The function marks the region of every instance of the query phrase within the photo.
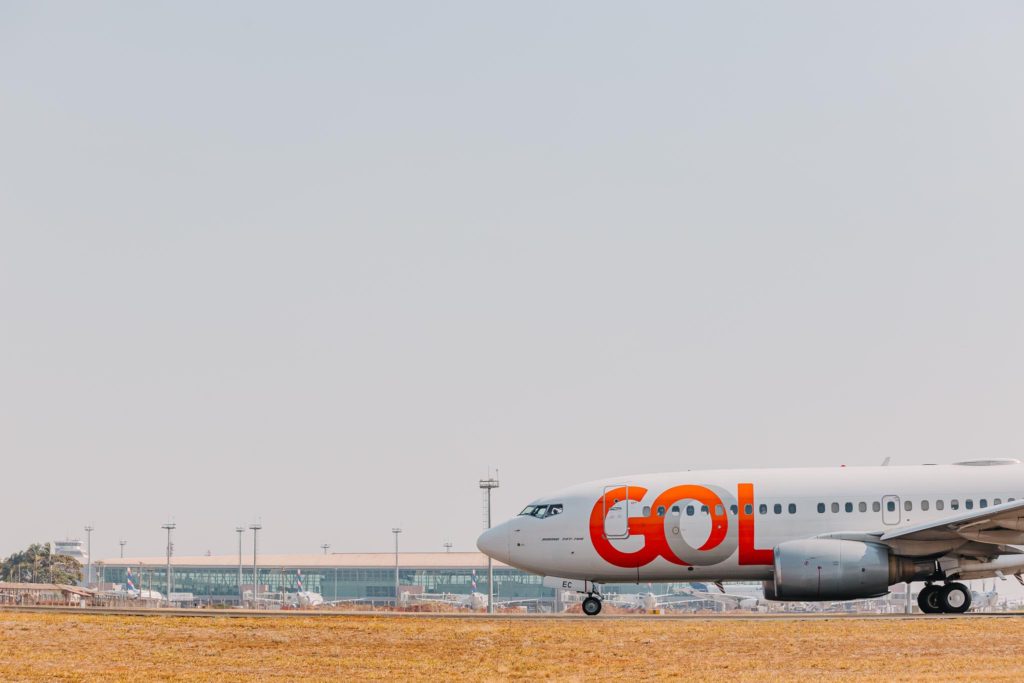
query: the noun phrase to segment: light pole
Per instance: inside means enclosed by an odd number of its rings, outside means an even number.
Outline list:
[[[121,539],[120,541],[119,539],[120,551],[120,558],[123,559],[124,557],[124,551],[127,541],[123,539]]]
[[[395,609],[398,610],[400,596],[399,589],[400,589],[399,574],[399,534],[402,533],[402,529],[397,527],[391,529],[395,539],[395,571],[394,576],[395,598]]]
[[[453,546],[453,543],[449,541],[445,541],[443,544],[446,553],[450,553]]]
[[[329,543],[325,543],[320,546],[322,548],[324,555],[327,555],[328,553],[329,548],[331,547]]]
[[[484,479],[479,481],[479,487],[485,491],[486,499],[486,528],[490,530],[492,522],[491,504],[492,494],[492,490],[499,487],[498,473],[496,469],[495,477]],[[488,597],[487,612],[493,614],[494,609],[494,592],[493,569],[493,559],[488,555]]]
[[[171,556],[173,551],[173,547],[171,537],[172,530],[176,528],[175,522],[166,522],[161,528],[165,529],[167,533],[166,560],[166,603],[169,608],[172,588],[171,569]]]
[[[242,585],[243,580],[242,575],[243,570],[242,565],[243,560],[242,549],[243,535],[245,530],[245,526],[236,526],[235,530],[238,535],[238,585],[239,607],[242,607],[244,602],[244,597]]]
[[[87,567],[86,585],[91,586],[93,582],[92,571],[91,535],[91,533],[94,529],[94,526],[90,523],[85,526],[84,529],[87,533],[87,552],[88,556]]]
[[[253,580],[254,578],[253,593],[254,607],[258,607],[258,573],[257,556],[258,548],[257,544],[258,536],[258,531],[263,528],[261,522],[257,522],[249,525],[249,528],[253,530]]]

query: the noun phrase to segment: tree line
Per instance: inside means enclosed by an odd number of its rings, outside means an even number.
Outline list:
[[[31,544],[27,549],[15,553],[0,562],[0,581],[32,583],[49,583],[73,585],[81,581],[83,576],[81,562],[69,556],[53,553],[49,543],[40,544]]]

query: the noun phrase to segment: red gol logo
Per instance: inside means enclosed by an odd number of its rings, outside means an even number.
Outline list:
[[[755,528],[753,483],[739,483],[737,487],[737,533],[730,533],[729,519],[721,496],[710,488],[698,485],[681,485],[670,488],[657,497],[650,509],[667,509],[683,500],[692,500],[706,507],[711,517],[711,530],[707,539],[699,548],[691,548],[677,536],[671,545],[665,530],[671,519],[658,515],[627,518],[629,536],[644,536],[643,548],[632,552],[623,552],[614,547],[604,533],[604,512],[620,501],[629,500],[639,503],[648,492],[644,487],[625,486],[606,491],[593,507],[590,519],[591,541],[600,556],[613,565],[626,568],[642,567],[660,556],[673,563],[684,566],[716,564],[731,556],[738,547],[738,565],[772,565],[774,552],[770,549],[757,549],[754,544]]]

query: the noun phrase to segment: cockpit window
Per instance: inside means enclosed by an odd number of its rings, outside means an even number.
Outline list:
[[[540,505],[536,506],[527,506],[520,514],[520,516],[531,516],[539,518],[543,518],[547,511],[548,506],[544,505]]]
[[[563,511],[563,504],[553,504],[551,505],[545,505],[527,506],[520,514],[520,516],[531,516],[537,518],[543,518],[561,514]]]

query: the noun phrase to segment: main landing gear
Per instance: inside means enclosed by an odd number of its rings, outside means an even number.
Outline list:
[[[966,585],[959,583],[949,583],[943,586],[928,584],[921,590],[918,596],[918,604],[923,613],[964,613],[971,607],[971,593]]]
[[[591,594],[582,601],[582,612],[588,616],[595,616],[600,613],[602,606],[602,602],[599,596]]]

